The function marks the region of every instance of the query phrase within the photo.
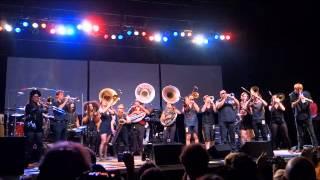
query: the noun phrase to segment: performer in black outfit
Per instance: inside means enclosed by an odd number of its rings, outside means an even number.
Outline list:
[[[303,142],[304,134],[304,130],[307,130],[310,136],[311,142],[314,147],[318,146],[318,142],[314,132],[312,121],[310,113],[310,109],[309,107],[310,105],[313,101],[309,92],[305,91],[303,91],[303,85],[300,83],[296,83],[294,86],[294,91],[289,94],[290,98],[291,105],[294,114],[297,131],[297,141],[298,139],[297,151],[301,151],[303,149],[304,141]]]
[[[111,126],[112,132],[114,136],[113,138],[117,138],[116,139],[112,141],[115,141],[117,148],[116,147],[117,152],[129,151],[129,134],[131,127],[131,121],[129,120],[127,120],[127,115],[124,111],[125,108],[123,104],[119,104],[117,107],[117,109],[116,118],[111,122]],[[121,150],[120,146],[121,142],[123,144],[123,148]],[[115,134],[119,133],[118,134],[118,135]]]
[[[48,112],[47,111],[47,105],[42,103],[40,100],[41,94],[39,90],[32,90],[30,93],[29,102],[26,106],[25,111],[25,133],[27,141],[26,146],[26,154],[27,162],[38,161],[40,158],[43,151],[43,131],[42,127],[43,123],[43,117],[42,113]],[[32,157],[33,151],[35,151],[37,155],[37,157]]]
[[[203,97],[204,103],[204,104],[201,109],[202,115],[202,131],[205,143],[206,149],[209,149],[211,145],[214,145],[215,136],[214,127],[215,123],[214,114],[216,111],[216,105],[215,105],[213,96],[210,96],[206,95]]]
[[[288,149],[291,148],[290,142],[289,138],[287,125],[284,118],[284,114],[285,108],[282,102],[284,99],[284,94],[283,96],[279,94],[280,95],[273,95],[272,98],[271,102],[269,106],[269,110],[271,113],[271,125],[272,139],[273,149],[275,149],[279,148],[279,145],[277,145],[278,135],[282,135],[283,138],[281,138],[283,142]]]
[[[236,112],[238,108],[239,104],[239,102],[235,97],[233,94],[227,94],[226,90],[221,90],[220,93],[220,99],[216,101],[216,106],[218,113],[219,123],[221,130],[221,137],[222,143],[227,144],[231,144],[231,146],[235,146],[235,135],[234,124],[236,120]]]
[[[175,121],[178,114],[181,114],[181,112],[174,106],[170,103],[167,103],[166,107],[163,111],[160,117],[160,120],[164,126],[163,137],[164,135],[163,139],[164,143],[173,143],[175,140],[176,127],[176,123]],[[173,123],[171,124],[166,124],[168,123]]]
[[[73,102],[66,104],[66,114],[67,128],[68,136],[67,134],[68,140],[73,140],[76,135],[74,131],[71,129],[76,128],[78,128],[80,125],[78,115],[76,112],[76,107],[74,102]]]
[[[99,134],[98,129],[99,131],[99,125],[101,122],[100,118],[100,114],[98,113],[99,105],[98,103],[93,101],[88,101],[90,102],[85,103],[84,108],[85,113],[83,119],[82,118],[82,123],[87,126],[85,134],[85,145],[90,148],[93,152],[98,153],[98,146]]]
[[[250,112],[249,104],[251,100],[250,98],[249,100],[249,96],[246,92],[242,92],[241,95],[240,100],[238,117],[240,122],[239,121],[240,130],[240,134],[241,144],[243,144],[246,142],[252,141],[252,140],[254,137],[254,133],[252,125],[252,120]]]
[[[60,90],[56,92],[56,99],[53,103],[53,109],[54,119],[52,123],[52,125],[54,136],[55,137],[54,141],[66,140],[67,134],[67,129],[66,110],[66,106],[69,100],[69,96],[65,97],[64,96],[64,92]]]

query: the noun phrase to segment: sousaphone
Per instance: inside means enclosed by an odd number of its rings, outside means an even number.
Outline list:
[[[170,85],[166,86],[165,86],[162,91],[162,97],[165,102],[172,104],[174,104],[179,101],[180,98],[180,96],[181,98],[179,89],[174,86]],[[162,125],[166,127],[171,125],[175,122],[177,117],[177,113],[173,110],[171,111],[166,111],[165,114],[165,119],[164,119],[160,121]]]

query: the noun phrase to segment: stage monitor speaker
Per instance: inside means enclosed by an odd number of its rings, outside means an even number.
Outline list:
[[[272,142],[270,141],[254,141],[250,142],[246,142],[240,149],[240,152],[243,152],[249,155],[254,158],[258,158],[263,152],[266,152],[268,157],[273,157],[274,155],[272,147]]]
[[[22,175],[24,172],[25,158],[25,141],[26,141],[25,137],[0,137],[0,176],[15,176]]]
[[[175,143],[171,144],[153,144],[152,150],[153,152],[152,158],[156,165],[160,166],[163,165],[172,165],[179,164],[181,163],[179,158],[182,151],[183,145],[184,144],[178,143]]]
[[[230,153],[232,149],[230,145],[228,144],[219,144],[212,146],[208,151],[208,152],[211,157],[211,158],[216,159],[222,159]]]

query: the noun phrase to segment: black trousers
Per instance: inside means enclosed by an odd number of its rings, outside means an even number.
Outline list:
[[[119,133],[118,139],[116,141],[117,147],[117,151],[119,152],[121,142],[122,144],[123,142],[124,149],[122,150],[127,151],[129,151],[129,129],[127,125],[123,125]]]
[[[98,130],[87,130],[86,134],[85,141],[86,146],[90,148],[93,152],[98,153],[98,141],[100,137],[98,132],[96,131]]]
[[[133,142],[132,147],[132,151],[138,153],[142,153],[143,147],[143,141],[145,132],[145,128],[144,125],[138,124],[140,123],[135,123],[134,125],[133,123],[132,134],[132,140]]]
[[[253,120],[252,123],[253,128],[255,135],[255,140],[259,140],[259,134],[261,133],[262,138],[265,142],[267,140],[267,136],[268,128],[265,122],[263,125],[262,121],[266,121],[264,120],[260,121],[262,120],[256,121],[258,120]]]
[[[54,121],[52,125],[54,137],[54,142],[61,141],[63,141],[67,139],[67,124],[64,122],[60,121],[56,121],[55,123]]]
[[[273,121],[272,120],[271,125],[272,141],[273,149],[280,147],[279,142],[279,135],[281,136],[280,141],[282,141],[285,147],[289,148],[287,149],[291,148],[291,145],[288,133],[288,130],[286,122],[283,120],[279,120],[281,121]]]
[[[304,120],[298,120],[294,121],[296,122],[297,131],[298,149],[302,149],[304,145],[304,135],[305,137],[304,131],[306,130],[308,133],[310,137],[312,145],[314,146],[318,146],[318,142],[315,134],[313,126],[312,121],[311,119],[308,119]]]
[[[176,123],[173,124],[173,125],[166,127],[164,127],[163,138],[164,143],[170,143],[175,142],[175,137],[176,127]]]
[[[227,144],[229,144],[234,145],[235,143],[235,122],[219,122],[220,127],[221,131],[220,130],[221,134],[221,139],[222,143]]]
[[[41,132],[36,132],[30,131],[28,132],[27,130],[26,135],[26,141],[27,139],[26,148],[26,158],[28,162],[28,163],[33,162],[39,161],[41,156],[43,152],[43,133]]]

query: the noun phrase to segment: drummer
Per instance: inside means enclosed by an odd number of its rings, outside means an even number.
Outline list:
[[[27,138],[26,149],[26,153],[27,161],[28,163],[33,162],[39,161],[40,158],[43,151],[43,137],[42,139],[43,131],[42,127],[43,123],[43,113],[47,112],[47,105],[43,103],[40,101],[41,93],[39,90],[32,90],[30,93],[29,102],[26,106],[25,111],[25,134]],[[35,153],[32,152],[35,151]]]

